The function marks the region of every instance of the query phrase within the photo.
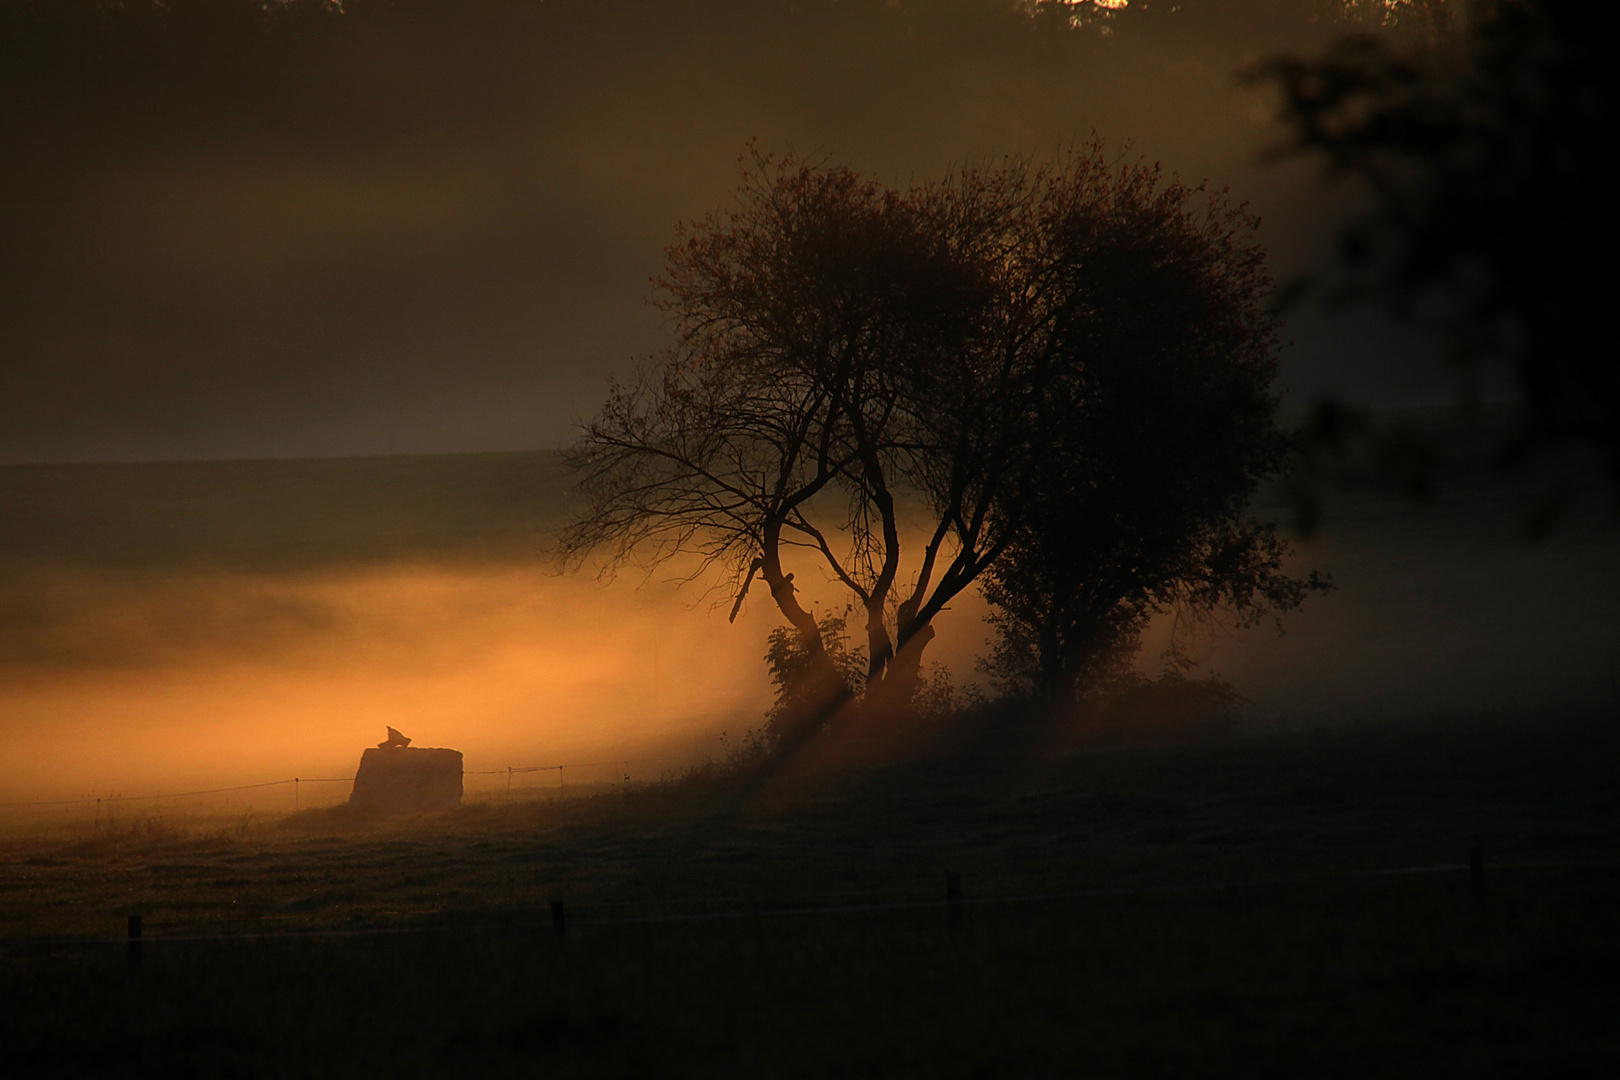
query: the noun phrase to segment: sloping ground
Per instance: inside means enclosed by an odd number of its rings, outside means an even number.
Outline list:
[[[344,806],[277,819],[214,820],[198,831],[176,815],[126,816],[66,839],[4,842],[7,891],[0,901],[0,931],[8,935],[101,934],[137,910],[158,927],[290,918],[299,926],[372,925],[385,912],[428,909],[449,916],[515,906],[528,911],[560,895],[576,902],[649,904],[664,913],[729,905],[938,900],[945,871],[960,871],[970,893],[981,897],[1082,889],[1144,888],[1379,871],[1465,862],[1469,846],[1483,846],[1494,863],[1603,862],[1620,849],[1620,720],[1609,713],[1447,718],[1236,738],[1198,745],[1079,753],[1052,761],[997,752],[993,739],[967,755],[886,769],[814,775],[749,787],[702,777],[573,799],[481,803],[446,815],[398,820],[354,818]]]
[[[1611,914],[1620,898],[1620,720],[1543,714],[1273,735],[1198,746],[1085,754],[1046,763],[994,754],[750,789],[714,780],[380,824],[329,811],[195,836],[157,820],[66,843],[9,845],[0,874],[5,1038],[36,1074],[425,1075],[546,1070],[549,1075],[927,1076],[1126,1075],[1602,1075],[1620,1063],[1611,1017],[1620,1000],[1620,936]],[[145,917],[146,954],[133,970],[117,937],[130,913]],[[945,873],[958,873],[964,902],[954,920],[945,902]],[[553,934],[551,900],[564,901],[564,941]],[[1483,848],[1483,876],[1470,876],[1469,847]]]

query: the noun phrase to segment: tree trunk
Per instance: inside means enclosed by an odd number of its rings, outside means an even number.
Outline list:
[[[896,651],[878,680],[868,684],[864,711],[881,720],[892,718],[909,710],[921,682],[922,656],[929,642],[937,635],[932,625],[925,624],[915,630]]]
[[[875,681],[880,681],[892,658],[893,646],[885,624],[882,600],[877,599],[867,605],[866,632],[867,636],[868,658],[867,681],[869,685]]]
[[[797,601],[793,575],[782,570],[779,552],[780,522],[773,522],[765,528],[760,561],[760,571],[780,612],[790,622],[804,649],[807,663],[793,688],[785,688],[792,704],[786,713],[773,720],[771,727],[779,758],[785,759],[820,731],[849,699],[850,691],[828,655],[815,616]]]

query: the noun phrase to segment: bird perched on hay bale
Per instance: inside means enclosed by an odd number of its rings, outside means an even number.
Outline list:
[[[384,742],[379,743],[377,747],[385,749],[392,747],[407,747],[412,739],[403,735],[396,729],[391,726],[386,726],[387,738]]]

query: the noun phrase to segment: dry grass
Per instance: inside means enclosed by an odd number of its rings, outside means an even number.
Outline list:
[[[1048,762],[977,756],[750,788],[714,777],[559,801],[481,804],[435,818],[367,821],[330,809],[265,821],[122,826],[93,838],[9,841],[0,866],[7,1041],[38,1073],[231,1075],[457,1075],[546,1069],[554,1075],[1096,1075],[1503,1074],[1535,1068],[1594,1072],[1620,1064],[1606,1020],[1620,996],[1620,938],[1610,914],[1620,895],[1620,726],[1610,716],[1440,721],[1083,754]],[[141,969],[129,971],[115,937],[128,913],[142,913],[149,942]],[[942,903],[944,871],[959,871],[968,903],[954,932]],[[1472,844],[1488,851],[1486,893],[1476,898],[1463,865]],[[570,940],[551,937],[549,901],[566,900]],[[313,930],[405,932],[299,936]],[[1452,865],[1420,874],[1373,871]]]

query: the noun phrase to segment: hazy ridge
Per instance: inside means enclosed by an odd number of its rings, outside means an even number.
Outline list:
[[[538,559],[548,530],[568,507],[569,482],[556,452],[526,452],[275,460],[27,465],[0,465],[0,562],[110,569],[190,569],[294,570],[398,560]]]

